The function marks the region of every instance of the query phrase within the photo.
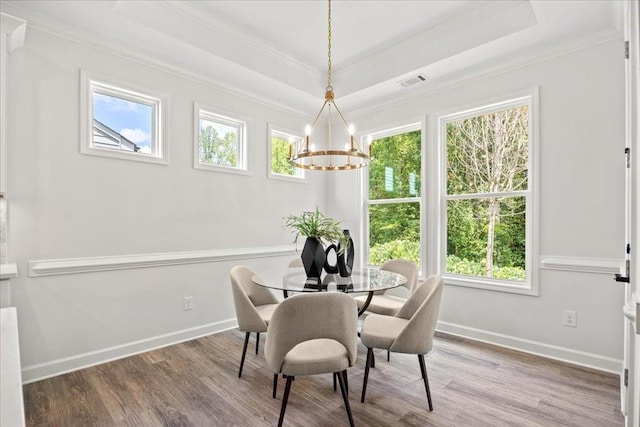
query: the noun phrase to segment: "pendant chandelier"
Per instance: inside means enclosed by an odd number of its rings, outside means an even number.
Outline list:
[[[331,53],[332,41],[331,18],[331,0],[328,0],[328,77],[324,103],[311,125],[306,125],[304,142],[298,147],[290,144],[289,162],[296,167],[304,169],[317,170],[348,170],[360,168],[366,166],[370,163],[370,155],[363,152],[359,147],[355,137],[353,124],[347,124],[347,122],[335,103],[332,82],[332,70]],[[318,123],[325,109],[327,116],[327,139],[324,149],[317,150],[314,144],[310,141],[312,132]],[[334,130],[341,134],[340,129],[334,129],[333,122],[334,111],[344,127],[345,137],[342,143],[338,146],[334,146],[333,137]]]

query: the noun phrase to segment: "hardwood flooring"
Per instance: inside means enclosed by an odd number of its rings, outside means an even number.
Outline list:
[[[429,412],[417,356],[392,353],[390,362],[386,362],[386,352],[376,351],[376,366],[370,373],[365,404],[360,402],[366,349],[359,344],[357,364],[348,370],[351,408],[356,426],[622,426],[624,421],[620,411],[619,377],[613,375],[460,338],[437,334],[433,351],[425,358],[435,411]],[[160,349],[26,385],[24,391],[27,426],[276,426],[285,382],[279,381],[277,400],[271,397],[272,373],[267,369],[263,353],[265,337],[261,337],[260,354],[256,356],[254,333],[248,350],[242,378],[237,377],[244,334],[233,330]],[[284,422],[285,426],[337,426],[349,425],[340,392],[333,392],[331,374],[297,379],[293,383]]]

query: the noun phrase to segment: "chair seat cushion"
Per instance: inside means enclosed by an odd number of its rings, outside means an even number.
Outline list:
[[[371,314],[366,317],[363,324],[361,332],[361,340],[364,345],[369,348],[390,349],[396,339],[409,321],[406,319],[389,316]]]
[[[406,301],[406,299],[397,296],[382,294],[384,295],[374,295],[367,309],[367,311],[378,314],[393,316],[399,311]],[[359,296],[355,298],[359,309],[366,303],[367,296]]]
[[[338,372],[347,369],[350,365],[349,359],[346,348],[336,340],[323,338],[305,341],[298,344],[289,351],[286,356],[282,366],[281,373],[291,376],[299,376]]]
[[[264,304],[266,305],[255,306],[255,308],[259,315],[262,320],[267,324],[268,324],[271,318],[274,311],[278,305],[279,304]]]

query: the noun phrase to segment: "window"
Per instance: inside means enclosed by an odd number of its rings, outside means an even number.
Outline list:
[[[246,143],[246,123],[242,120],[200,109],[196,104],[195,108],[197,120],[196,125],[194,147],[194,167],[198,169],[204,169],[247,174]]]
[[[532,134],[534,114],[533,96],[519,98],[439,118],[441,181],[440,231],[441,241],[439,269],[448,283],[502,290],[509,289],[526,293],[535,293],[532,283],[533,219],[533,146],[536,142]]]
[[[82,76],[83,117],[82,124],[81,153],[88,154],[166,164],[167,160],[167,151],[161,130],[162,120],[162,101],[160,97],[125,88],[120,85],[115,85],[103,79],[97,80],[83,71]]]
[[[368,136],[372,158],[368,171],[368,201],[367,205],[368,231],[368,262],[372,265],[380,265],[386,261],[395,258],[403,258],[413,260],[420,269],[421,263],[421,137],[420,123],[373,134]]]
[[[303,138],[290,132],[281,130],[270,126],[268,127],[269,143],[269,177],[271,178],[300,181],[304,179],[304,170],[291,165],[289,161],[291,150],[297,151],[303,142]]]

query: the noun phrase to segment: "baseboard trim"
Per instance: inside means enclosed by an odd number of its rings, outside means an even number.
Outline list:
[[[213,250],[205,251],[189,251],[169,253],[136,254],[128,255],[96,257],[41,260],[28,261],[29,277],[84,273],[102,271],[142,268],[198,263],[217,262],[223,261],[294,255],[297,253],[294,245],[279,246]]]
[[[22,375],[23,385],[60,375],[127,357],[186,341],[217,333],[237,327],[237,319],[233,318],[171,333],[95,351],[36,365],[22,367]]]
[[[498,346],[544,357],[568,363],[619,375],[622,369],[623,360],[611,358],[596,354],[585,352],[525,339],[478,329],[452,323],[448,322],[438,321],[436,330],[440,332]]]

